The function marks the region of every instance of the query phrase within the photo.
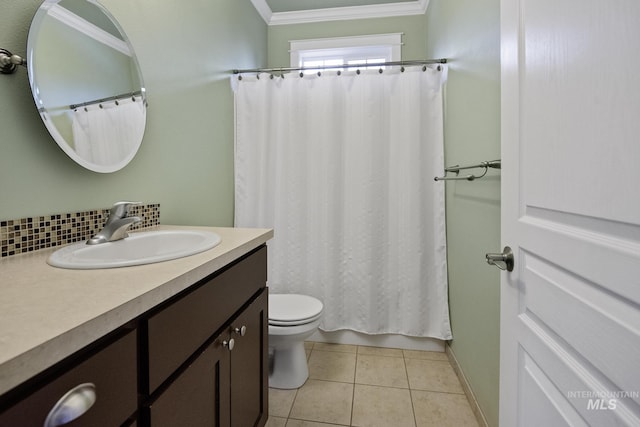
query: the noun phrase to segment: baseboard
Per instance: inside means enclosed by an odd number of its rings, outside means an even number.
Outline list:
[[[446,345],[446,352],[448,359],[456,374],[463,388],[465,394],[470,404],[472,410],[480,427],[488,427],[487,421],[464,374],[457,360],[453,351],[449,345]]]
[[[368,346],[388,348],[397,348],[409,350],[418,350],[440,352],[445,352],[445,341],[433,338],[412,337],[401,335],[392,334],[370,335],[358,332],[348,330],[332,331],[330,332],[318,330],[307,340],[311,341],[344,344]]]

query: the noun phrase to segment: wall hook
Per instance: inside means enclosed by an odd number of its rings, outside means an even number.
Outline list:
[[[19,56],[13,54],[7,50],[0,48],[0,72],[4,74],[11,74],[15,72],[17,65],[21,65],[26,67],[26,60]]]

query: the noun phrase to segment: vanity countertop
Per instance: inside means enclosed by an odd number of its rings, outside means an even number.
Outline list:
[[[133,319],[266,242],[274,236],[271,229],[253,229],[206,227],[160,226],[160,230],[187,229],[214,231],[222,237],[221,243],[212,249],[187,257],[159,263],[121,268],[90,270],[74,270],[51,267],[45,260],[59,247],[6,258],[0,261],[0,394],[4,393],[40,372]]]

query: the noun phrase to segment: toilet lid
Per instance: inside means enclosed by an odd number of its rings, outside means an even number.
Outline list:
[[[282,325],[307,323],[316,319],[321,315],[323,308],[322,302],[311,296],[295,294],[269,294],[269,323],[275,325]]]

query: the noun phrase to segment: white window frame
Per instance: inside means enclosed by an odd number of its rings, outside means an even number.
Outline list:
[[[290,61],[291,67],[300,67],[304,61],[311,60],[315,58],[328,59],[335,57],[345,58],[345,64],[351,60],[359,60],[369,58],[385,58],[385,61],[401,61],[402,33],[393,33],[389,34],[383,34],[301,40],[290,40]]]

